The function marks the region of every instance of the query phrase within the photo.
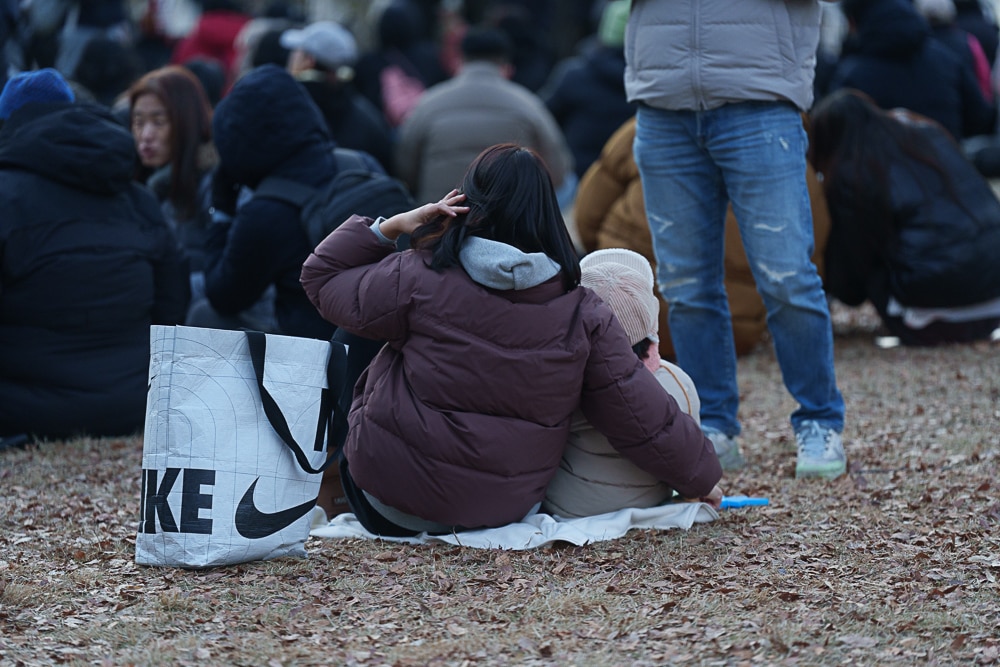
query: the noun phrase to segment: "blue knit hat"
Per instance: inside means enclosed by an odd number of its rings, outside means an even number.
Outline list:
[[[51,68],[45,68],[40,70],[21,73],[9,79],[0,96],[0,120],[6,120],[15,111],[28,103],[43,102],[73,102],[75,98],[73,91],[59,72]]]

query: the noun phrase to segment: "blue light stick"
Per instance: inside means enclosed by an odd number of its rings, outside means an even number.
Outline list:
[[[767,506],[770,499],[761,497],[749,497],[742,495],[736,496],[724,496],[722,499],[720,509],[728,509],[755,506]]]

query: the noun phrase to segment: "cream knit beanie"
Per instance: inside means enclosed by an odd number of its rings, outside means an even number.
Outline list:
[[[649,262],[641,255],[630,250],[614,248],[595,251],[585,256],[580,262],[581,274],[581,285],[591,289],[611,308],[628,335],[630,344],[634,345],[647,338],[655,342],[659,340],[657,335],[659,307],[659,302],[654,291],[654,278]]]

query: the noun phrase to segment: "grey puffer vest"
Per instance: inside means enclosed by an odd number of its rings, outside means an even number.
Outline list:
[[[811,107],[819,30],[820,8],[817,0],[634,0],[626,32],[625,51],[627,63],[625,81],[628,100],[667,110],[711,109],[730,103],[752,101],[789,101],[804,111]]]

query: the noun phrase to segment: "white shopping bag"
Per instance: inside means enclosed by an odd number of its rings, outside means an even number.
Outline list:
[[[309,515],[317,497],[323,469],[332,461],[345,433],[346,420],[337,407],[346,365],[346,351],[340,343],[260,333],[185,327],[152,326],[150,376],[143,450],[140,516],[136,542],[136,563],[144,565],[207,567],[290,555],[303,556],[310,527]]]

